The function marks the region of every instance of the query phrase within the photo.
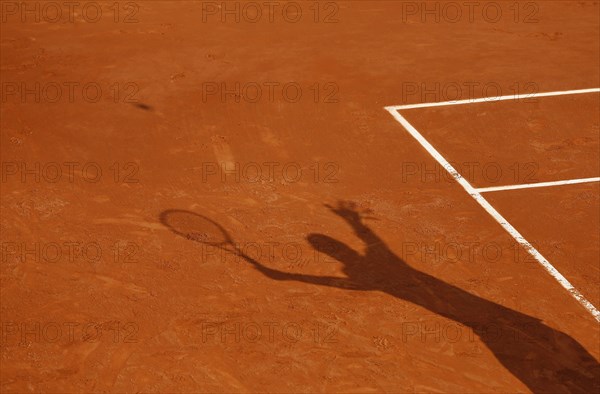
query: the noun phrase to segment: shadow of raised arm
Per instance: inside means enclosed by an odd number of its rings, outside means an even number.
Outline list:
[[[363,222],[364,216],[358,210],[355,203],[344,201],[340,201],[336,207],[325,203],[325,206],[348,223],[354,231],[355,235],[362,240],[367,248],[367,256],[371,250],[376,250],[381,254],[386,254],[393,255],[393,254],[384,241],[369,227]]]

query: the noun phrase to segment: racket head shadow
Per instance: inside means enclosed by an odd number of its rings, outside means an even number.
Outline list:
[[[222,226],[213,220],[203,215],[191,211],[176,209],[170,209],[162,212],[160,216],[160,222],[174,233],[189,240],[212,246],[223,247],[234,245],[232,238]]]

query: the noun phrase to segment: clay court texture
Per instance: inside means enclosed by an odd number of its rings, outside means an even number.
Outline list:
[[[589,393],[600,391],[600,189],[600,3],[596,1],[171,1],[67,2],[59,1],[1,1],[0,51],[1,81],[1,393],[44,392],[143,392],[312,393],[316,392]]]

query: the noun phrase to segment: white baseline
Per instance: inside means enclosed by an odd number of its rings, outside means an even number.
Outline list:
[[[422,108],[427,108],[443,106],[459,105],[479,103],[483,103],[513,100],[523,100],[532,99],[540,97],[546,97],[566,95],[586,94],[593,93],[600,93],[600,88],[589,88],[591,89],[586,89],[562,91],[558,91],[542,93],[519,94],[502,96],[497,96],[482,98],[460,100],[440,102],[403,105],[397,106],[389,106],[384,108],[389,111],[394,110],[398,111],[402,110]]]

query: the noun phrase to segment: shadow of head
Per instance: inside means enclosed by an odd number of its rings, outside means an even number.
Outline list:
[[[307,236],[307,241],[315,250],[343,263],[348,262],[348,258],[356,258],[357,253],[345,244],[333,238],[326,235],[313,233]]]

